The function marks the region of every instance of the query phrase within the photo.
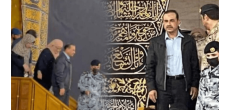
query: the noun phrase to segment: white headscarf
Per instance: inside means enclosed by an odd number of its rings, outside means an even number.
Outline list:
[[[30,34],[25,34],[27,35],[23,36],[21,40],[16,44],[12,50],[14,53],[20,56],[24,57],[24,64],[30,65],[29,64],[30,52],[30,48],[27,48],[26,45],[28,43],[33,43],[35,41],[35,37]]]

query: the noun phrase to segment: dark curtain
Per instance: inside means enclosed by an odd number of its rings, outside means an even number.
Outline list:
[[[76,45],[76,53],[72,60],[73,70],[72,85],[72,89],[70,95],[77,100],[79,92],[77,85],[80,76],[82,72],[90,70],[90,64],[91,60],[96,59],[103,60],[104,56],[104,51],[106,46],[104,42],[105,42],[105,19],[104,21],[105,15],[103,11],[102,5],[100,0],[50,0],[49,13],[48,36],[48,44],[52,40],[57,38],[63,40],[64,44],[68,43],[72,43]]]

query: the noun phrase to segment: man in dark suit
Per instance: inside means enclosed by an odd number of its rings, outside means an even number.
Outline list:
[[[71,87],[72,73],[72,66],[70,61],[70,57],[73,57],[75,53],[75,45],[71,44],[68,44],[64,46],[64,52],[62,52],[56,60],[54,66],[54,70],[52,76],[52,83],[54,95],[58,98],[64,103],[68,106],[69,104],[69,92]]]
[[[178,13],[174,10],[169,10],[164,13],[163,19],[163,23],[165,31],[161,36],[155,37],[151,39],[148,52],[148,56],[146,62],[146,76],[145,74],[150,99],[154,102],[156,102],[156,110],[169,110],[169,103],[170,105],[170,109],[184,110],[188,110],[188,106],[189,100],[191,100],[189,95],[191,95],[193,100],[197,95],[197,90],[200,76],[199,75],[200,72],[199,67],[197,52],[195,40],[187,34],[181,32],[178,28],[180,22]]]
[[[59,55],[61,51],[63,46],[63,42],[59,39],[53,39],[47,46],[47,48],[43,49],[40,54],[35,67],[34,70],[34,80],[35,80],[45,88],[49,91],[52,84],[51,82],[54,64],[55,60]]]

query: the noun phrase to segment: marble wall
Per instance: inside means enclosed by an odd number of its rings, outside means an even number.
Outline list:
[[[181,24],[181,29],[184,30],[191,30],[195,28],[203,28],[204,30],[204,27],[203,27],[199,12],[200,7],[206,4],[213,3],[213,4],[217,4],[219,7],[219,0],[170,0],[170,1],[169,5],[168,10],[172,9],[177,10],[177,11],[179,14],[179,19],[180,19],[182,23]]]

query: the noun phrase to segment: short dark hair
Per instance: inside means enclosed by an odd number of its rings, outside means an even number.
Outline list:
[[[100,61],[96,59],[95,59],[91,61],[91,66],[98,66],[100,63]]]
[[[201,12],[200,13],[204,19],[204,17],[205,13],[210,19],[215,20],[219,20],[219,6],[215,4],[207,4],[201,7]]]
[[[30,34],[34,36],[36,38],[37,38],[37,34],[35,30],[31,29],[27,31],[26,34]]]
[[[75,46],[74,44],[67,44],[64,46],[64,50],[66,50],[66,49],[71,47],[72,46],[70,45]]]
[[[163,17],[165,14],[171,13],[175,13],[176,15],[177,20],[179,20],[179,15],[177,11],[175,10],[168,10],[164,13]]]

